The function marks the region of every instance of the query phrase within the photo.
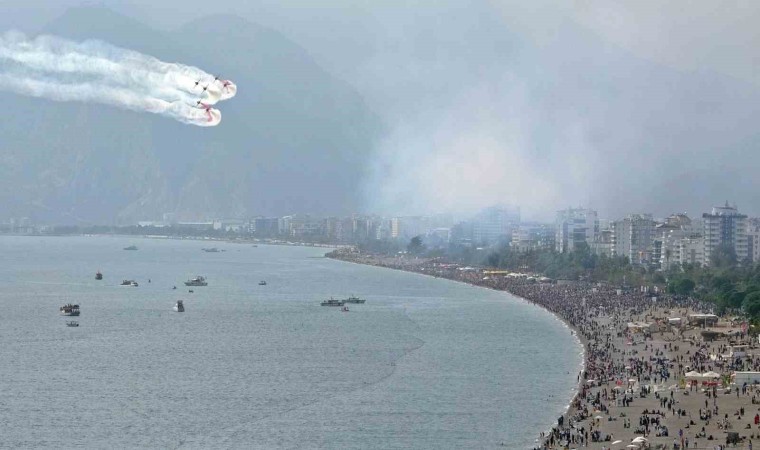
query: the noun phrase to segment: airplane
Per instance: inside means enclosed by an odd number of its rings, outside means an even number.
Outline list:
[[[210,111],[212,108],[212,106],[202,102],[202,100],[198,100],[196,103],[197,108],[205,110],[207,115],[208,120],[210,123],[213,119],[213,118]]]

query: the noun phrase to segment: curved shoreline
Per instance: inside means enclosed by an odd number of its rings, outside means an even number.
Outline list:
[[[463,280],[445,277],[441,277],[421,271],[405,269],[401,267],[397,267],[380,264],[372,264],[349,259],[345,259],[337,257],[328,253],[324,257],[338,261],[411,273],[428,277],[445,279],[445,280],[459,283],[474,287],[496,291],[503,292],[513,297],[519,301],[538,307],[551,315],[554,319],[558,320],[568,328],[575,339],[575,343],[581,347],[580,360],[580,370],[576,373],[577,379],[568,402],[565,406],[561,416],[566,422],[573,411],[573,406],[581,392],[585,380],[580,375],[584,373],[586,369],[586,357],[589,351],[589,342],[575,325],[558,313],[537,302],[530,300],[508,290],[485,286]],[[545,429],[538,431],[539,436],[533,441],[538,444],[543,444],[540,433],[550,431],[553,425],[549,424]]]

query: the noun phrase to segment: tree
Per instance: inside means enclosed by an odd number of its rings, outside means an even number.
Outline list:
[[[725,243],[720,245],[714,250],[710,256],[710,265],[715,268],[726,268],[735,267],[737,263],[737,256],[735,250],[731,245]]]
[[[743,310],[749,315],[753,318],[757,318],[760,314],[760,292],[755,291],[746,295],[743,301],[742,306]]]
[[[408,252],[415,255],[418,255],[424,252],[425,247],[422,241],[422,236],[414,236],[410,241],[407,247]]]
[[[668,290],[672,293],[680,295],[689,295],[694,290],[695,286],[695,282],[688,278],[682,278],[671,282],[668,286]]]

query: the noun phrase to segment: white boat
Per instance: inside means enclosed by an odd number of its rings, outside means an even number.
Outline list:
[[[204,276],[197,276],[193,278],[185,282],[186,287],[187,286],[207,286],[208,284]]]
[[[332,299],[322,301],[320,306],[331,306],[340,307],[344,306],[345,302],[342,300],[337,300],[330,298]]]
[[[137,282],[133,280],[123,280],[121,284],[121,286],[139,287],[137,286],[139,286]]]
[[[177,312],[183,312],[185,311],[184,307],[183,302],[182,300],[178,300],[175,304],[173,308],[174,311]]]
[[[60,314],[66,316],[79,316],[80,314],[79,305],[77,304],[68,304],[59,308]]]

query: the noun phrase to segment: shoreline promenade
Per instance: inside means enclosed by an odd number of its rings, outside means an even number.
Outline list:
[[[568,449],[583,448],[604,450],[645,448],[660,449],[718,449],[735,448],[750,449],[760,444],[760,386],[744,380],[754,375],[745,372],[760,371],[760,345],[746,333],[746,325],[738,318],[712,316],[712,306],[689,298],[643,292],[625,292],[606,285],[581,282],[547,283],[515,274],[494,273],[481,268],[463,267],[438,260],[407,257],[386,257],[335,251],[327,256],[339,260],[425,274],[507,292],[546,309],[565,321],[584,345],[584,368],[577,376],[578,390],[567,411],[551,428],[537,436],[534,449]],[[734,384],[732,376],[736,371],[743,378]]]

